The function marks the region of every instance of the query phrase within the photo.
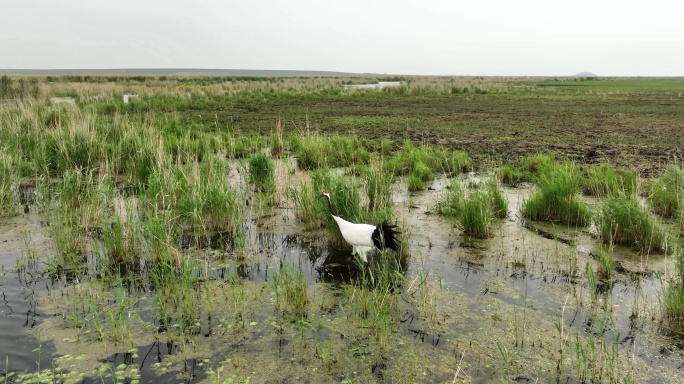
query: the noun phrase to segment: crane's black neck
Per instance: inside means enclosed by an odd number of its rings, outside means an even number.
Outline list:
[[[337,215],[334,210],[331,203],[330,197],[326,195],[324,195],[327,201],[329,211],[331,215],[336,216],[338,216]]]

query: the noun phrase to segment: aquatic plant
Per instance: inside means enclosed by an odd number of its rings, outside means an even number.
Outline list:
[[[613,270],[615,266],[615,261],[612,247],[600,247],[598,251],[597,264],[598,262],[597,270],[597,274],[599,279],[605,282],[610,282]]]
[[[15,214],[14,201],[12,191],[11,189],[13,181],[12,162],[10,156],[0,149],[0,217],[5,216],[11,216]]]
[[[460,227],[464,234],[475,237],[482,238],[486,237],[490,235],[490,227],[494,214],[492,207],[492,202],[487,191],[477,189],[468,192],[460,203],[457,219]]]
[[[434,173],[441,172],[452,174],[466,171],[472,169],[472,161],[466,153],[461,151],[450,151],[444,148],[438,148],[427,145],[416,147],[410,140],[406,140],[400,151],[396,152],[390,157],[384,161],[384,167],[386,171],[398,175],[412,175],[417,180],[421,180],[424,182],[434,179]]]
[[[636,199],[625,196],[613,196],[607,198],[602,204],[599,214],[595,220],[600,234],[601,241],[608,244],[620,244],[633,247],[642,252],[664,252],[667,248],[667,236],[660,226],[653,218],[645,207],[641,206]]]
[[[274,174],[275,166],[272,160],[265,154],[261,152],[249,158],[249,180],[255,187],[258,192],[265,192],[272,193],[275,188],[275,183]]]
[[[496,178],[502,183],[507,185],[511,187],[517,187],[521,182],[525,180],[523,173],[519,170],[515,169],[510,165],[505,165],[496,169],[495,174]]]
[[[368,199],[368,210],[372,212],[386,209],[392,206],[392,184],[394,179],[394,175],[384,171],[383,166],[381,161],[377,160],[378,161],[371,162],[362,174],[364,182],[365,192]]]
[[[416,191],[424,189],[427,181],[430,181],[434,179],[434,175],[430,168],[420,160],[419,160],[413,165],[413,169],[409,175],[408,184],[408,191]]]
[[[462,151],[453,151],[450,159],[448,159],[448,166],[451,174],[462,173],[467,172],[473,170],[473,161],[467,153]]]
[[[440,201],[436,204],[436,211],[440,214],[455,217],[460,228],[466,235],[480,238],[484,238],[491,235],[491,224],[495,218],[505,218],[508,214],[508,203],[497,184],[494,180],[490,181],[483,185],[467,190],[461,187],[458,181],[454,180],[449,186],[449,190]]]
[[[556,161],[552,155],[544,154],[536,154],[534,155],[528,156],[522,159],[522,166],[525,171],[529,174],[528,178],[534,180],[536,176],[545,173],[549,171],[556,166]]]
[[[288,198],[292,201],[294,213],[297,221],[304,225],[305,229],[310,230],[320,228],[322,224],[322,216],[319,216],[319,210],[318,206],[320,202],[321,191],[315,190],[312,182],[309,179],[300,181],[298,185],[288,187],[287,192]]]
[[[391,293],[393,289],[403,283],[405,279],[402,268],[398,260],[388,252],[380,252],[376,262],[369,263],[368,269],[362,265],[363,261],[356,259],[361,269],[361,275],[358,281],[343,287],[346,300],[343,306],[350,317],[362,327],[369,329],[380,350],[386,350],[389,346],[391,334],[398,325],[398,296]]]
[[[679,166],[671,165],[659,176],[654,180],[649,183],[649,189],[648,201],[653,210],[658,214],[664,217],[671,218],[682,214],[682,208],[684,205],[684,171]]]
[[[634,196],[637,191],[637,175],[634,170],[614,169],[610,164],[604,163],[600,164],[593,164],[586,168],[585,173],[580,180],[580,187],[585,194],[601,197],[612,195],[623,194],[629,196]]]
[[[591,217],[591,211],[579,198],[579,173],[575,165],[571,163],[567,163],[559,165],[551,165],[541,162],[546,165],[541,166],[537,182],[537,189],[531,197],[525,201],[522,207],[522,212],[524,216],[533,220],[559,222],[563,224],[583,227],[589,224]]]
[[[451,216],[458,216],[461,207],[464,199],[464,191],[461,187],[460,183],[456,180],[452,180],[447,188],[448,190],[441,200],[438,201],[435,208],[436,208],[437,213],[444,215]]]
[[[504,195],[499,185],[496,180],[491,180],[486,183],[486,188],[488,196],[489,197],[494,216],[498,218],[504,218],[508,217],[508,201]]]
[[[306,319],[310,301],[307,295],[307,287],[306,278],[301,271],[288,263],[285,263],[278,271],[272,275],[272,286],[275,297],[275,302],[277,310],[284,314],[291,316],[295,319]]]
[[[356,136],[340,135],[334,135],[326,136],[315,134],[308,134],[302,137],[290,139],[290,147],[295,153],[298,167],[303,170],[311,170],[323,167],[339,167],[350,166],[358,164],[366,164],[370,161],[371,155],[364,140]]]

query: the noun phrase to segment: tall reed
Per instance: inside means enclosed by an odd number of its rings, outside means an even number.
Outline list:
[[[5,216],[11,216],[15,214],[14,202],[12,190],[13,177],[12,166],[12,158],[4,151],[0,149],[0,217]]]

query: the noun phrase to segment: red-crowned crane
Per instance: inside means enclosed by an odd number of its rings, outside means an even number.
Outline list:
[[[366,253],[370,251],[375,247],[381,250],[388,249],[398,251],[397,236],[400,232],[395,231],[396,225],[388,224],[386,221],[378,225],[352,223],[337,216],[332,207],[330,193],[324,190],[321,196],[327,199],[328,206],[330,213],[337,224],[344,239],[353,247],[352,254],[358,254],[366,263],[367,259]]]

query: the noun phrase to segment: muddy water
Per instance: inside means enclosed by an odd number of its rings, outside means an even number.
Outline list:
[[[509,218],[499,222],[491,239],[475,240],[465,238],[451,221],[431,213],[449,181],[437,179],[428,191],[409,195],[401,182],[393,193],[399,220],[406,220],[410,229],[411,258],[407,268],[407,282],[400,292],[399,332],[392,338],[397,345],[387,356],[367,362],[362,359],[373,354],[362,348],[353,354],[373,379],[402,377],[402,369],[421,371],[425,381],[441,382],[459,378],[456,367],[463,367],[462,380],[486,383],[498,378],[501,357],[494,340],[503,340],[511,352],[516,381],[522,382],[551,377],[558,348],[557,322],[562,323],[567,333],[575,332],[582,337],[592,335],[616,346],[622,356],[628,356],[638,382],[681,382],[683,355],[660,329],[658,297],[661,283],[657,276],[673,268],[672,262],[664,256],[652,256],[647,260],[628,249],[615,248],[617,264],[612,288],[594,288],[583,278],[585,265],[593,265],[598,246],[592,229],[579,229],[524,222],[518,217],[518,209],[533,187],[504,190],[509,201]],[[215,360],[230,356],[238,378],[250,377],[256,382],[267,381],[245,362],[258,358],[264,367],[275,369],[274,378],[310,377],[311,382],[343,381],[349,377],[339,371],[324,375],[284,363],[300,358],[297,339],[272,332],[268,325],[272,304],[255,300],[251,331],[228,343],[214,335],[222,335],[210,313],[203,315],[195,334],[204,336],[211,353],[201,349],[190,357],[178,344],[156,341],[149,335],[139,337],[140,345],[133,350],[109,345],[94,354],[97,361],[136,366],[143,382],[198,382],[210,380],[205,367],[221,365]],[[319,297],[359,275],[359,271],[348,252],[329,247],[323,234],[303,234],[297,231],[290,211],[282,208],[260,218],[256,214],[247,236],[252,255],[241,265],[213,268],[210,275],[223,282],[232,268],[259,293],[282,264],[291,264],[304,273],[312,295]],[[36,332],[31,328],[41,328],[46,317],[34,298],[45,294],[46,289],[57,291],[70,283],[51,279],[47,272],[16,273],[15,260],[33,251],[33,260],[52,250],[46,229],[34,213],[3,221],[0,233],[0,262],[5,267],[1,282],[5,295],[0,351],[9,357],[9,371],[37,371]],[[73,333],[42,345],[41,367],[48,367],[53,358],[91,351],[72,340]],[[425,276],[434,298],[434,307],[416,304],[418,276]],[[149,299],[143,289],[140,293],[140,317],[161,327],[161,323],[150,316]],[[596,326],[598,307],[608,307],[614,321],[605,327]],[[332,304],[330,321],[343,335],[347,325],[336,320],[343,315]],[[230,241],[219,237],[207,242],[207,252],[225,247]],[[64,335],[53,331],[61,326],[49,322],[43,327],[46,335]],[[81,377],[86,382],[98,382],[90,367]],[[344,343],[334,347],[355,350]],[[44,267],[36,266],[30,271],[45,271]],[[572,371],[565,374],[572,383]]]

